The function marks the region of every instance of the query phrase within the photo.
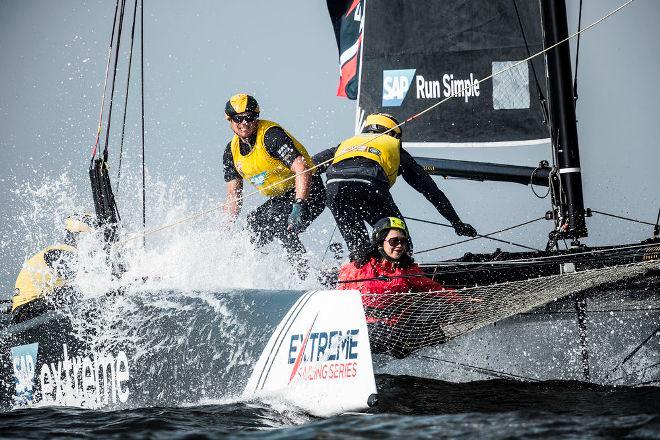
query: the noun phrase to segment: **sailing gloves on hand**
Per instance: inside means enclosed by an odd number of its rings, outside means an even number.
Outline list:
[[[477,236],[477,232],[474,227],[469,224],[464,223],[460,221],[452,224],[452,225],[457,235],[462,236],[474,237]]]
[[[295,203],[292,205],[291,212],[288,218],[288,230],[295,233],[299,233],[303,231],[309,218],[309,209],[308,205],[306,201],[301,199],[296,199]]]

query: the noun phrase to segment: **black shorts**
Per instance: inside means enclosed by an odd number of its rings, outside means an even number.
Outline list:
[[[327,204],[333,215],[340,231],[348,247],[352,259],[368,244],[370,239],[365,222],[372,226],[379,220],[385,217],[396,217],[401,218],[401,214],[392,197],[387,186],[370,183],[346,179],[347,180],[335,180],[328,184],[326,198]]]
[[[288,224],[288,218],[295,200],[295,189],[291,189],[284,194],[271,198],[248,214],[247,219],[248,228],[252,234],[254,241],[259,247],[271,242],[274,238],[280,238],[288,252],[300,252],[301,245],[297,235],[287,230]],[[314,174],[311,179],[309,196],[307,200],[310,215],[303,219],[305,229],[321,214],[325,207],[326,190],[320,175]]]

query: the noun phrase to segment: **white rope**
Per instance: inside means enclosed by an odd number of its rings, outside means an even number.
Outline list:
[[[549,47],[542,50],[531,56],[479,80],[477,80],[477,84],[488,80],[535,58],[585,32],[621,10],[633,2],[635,0],[628,0],[628,1],[583,29],[578,31],[573,34]],[[223,208],[227,202],[223,202],[217,206],[201,211],[167,224],[135,234],[117,242],[117,244],[124,243],[167,229],[192,220]],[[373,138],[366,142],[367,144],[376,140],[381,137],[430,111],[449,100],[466,91],[471,85],[466,85],[456,91],[451,95],[439,101],[395,126]],[[335,157],[315,165],[301,172],[266,186],[261,189],[265,190],[288,181],[306,173],[311,172],[321,166],[329,163],[337,159]],[[239,202],[259,193],[259,190],[254,190],[235,199],[235,202]]]

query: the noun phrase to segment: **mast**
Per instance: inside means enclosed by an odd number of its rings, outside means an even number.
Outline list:
[[[587,236],[581,177],[577,128],[569,43],[565,42],[545,53],[545,59],[550,111],[550,127],[553,150],[555,156],[560,183],[557,203],[561,220],[558,226],[558,230],[551,233],[549,245],[558,239],[571,238],[574,245],[579,245],[578,239]],[[544,46],[549,47],[568,37],[565,0],[540,0]]]

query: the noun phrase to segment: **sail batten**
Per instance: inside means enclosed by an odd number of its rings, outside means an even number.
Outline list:
[[[525,147],[545,145],[550,144],[550,138],[545,138],[541,139],[537,139],[514,141],[484,142],[403,142],[403,148],[478,148],[501,147]]]

